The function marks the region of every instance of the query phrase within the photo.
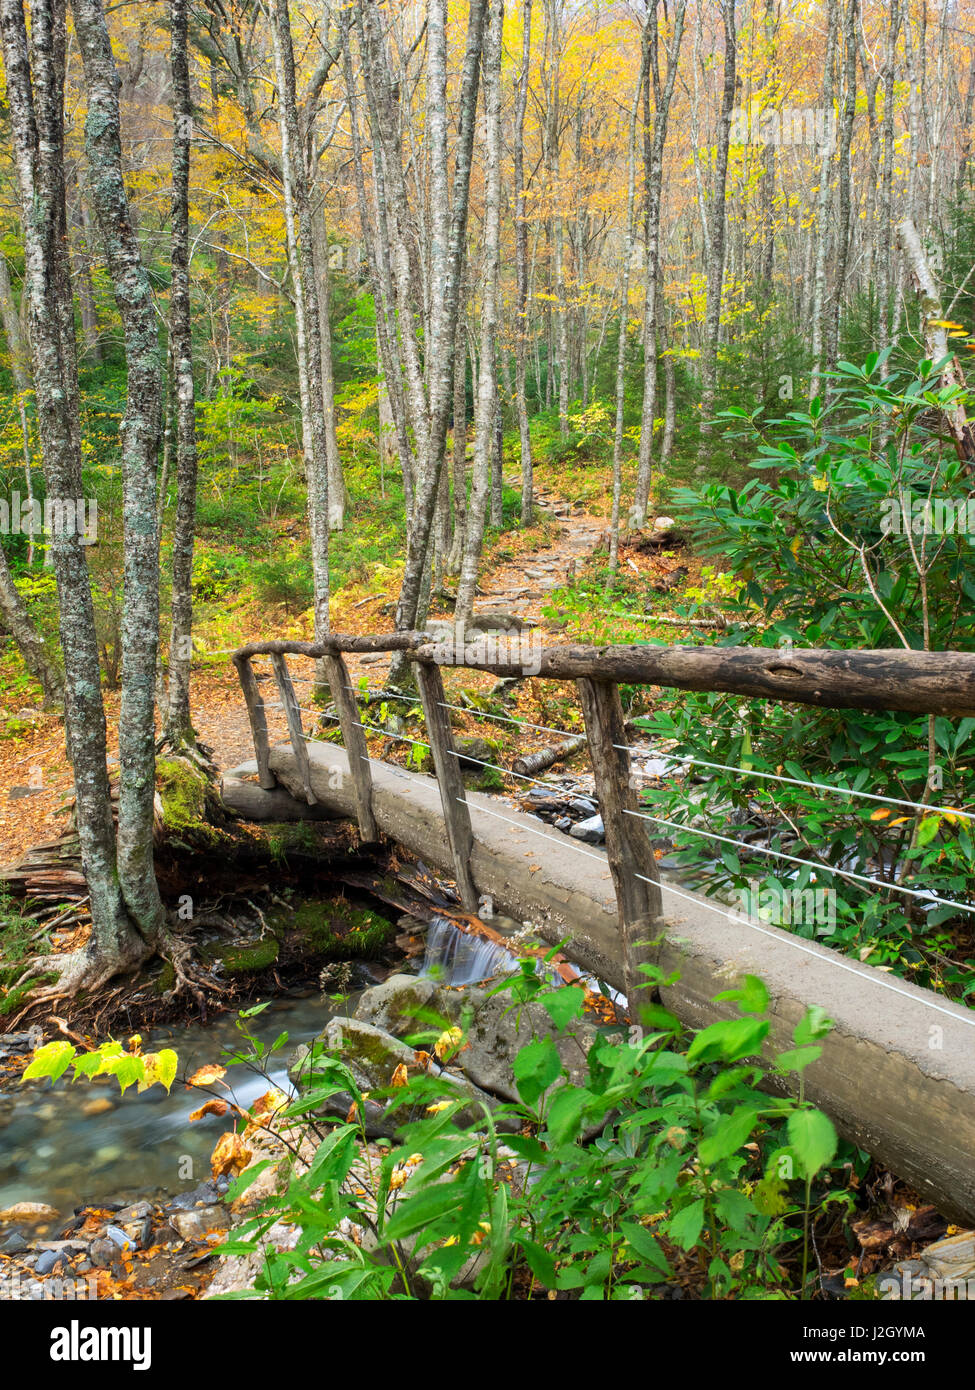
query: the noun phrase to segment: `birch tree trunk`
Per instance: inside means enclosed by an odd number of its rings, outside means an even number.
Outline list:
[[[687,0],[678,0],[674,13],[674,28],[670,46],[666,49],[667,69],[665,80],[661,83],[657,60],[658,28],[658,3],[654,4],[652,18],[649,14],[644,34],[645,61],[652,66],[655,106],[649,165],[645,169],[647,212],[646,288],[643,325],[644,347],[643,398],[637,474],[633,512],[633,523],[638,528],[645,525],[651,479],[652,451],[657,389],[657,327],[659,280],[660,218],[664,151],[669,113],[676,78]],[[732,59],[732,94],[734,84]],[[725,168],[727,163],[727,146],[725,152]]]
[[[25,277],[39,430],[48,494],[63,499],[82,499],[80,431],[68,418],[68,405],[77,398],[76,358],[64,350],[63,331],[71,304],[61,303],[68,280],[56,267],[67,251],[60,234],[64,218],[64,137],[63,120],[65,21],[63,0],[34,0],[31,10],[31,45],[28,41],[22,0],[0,0],[0,16],[10,124],[25,240]],[[148,953],[126,912],[120,888],[106,761],[106,732],[90,580],[82,537],[62,526],[52,538],[61,640],[65,661],[65,722],[76,793],[76,815],[82,863],[90,894],[92,933],[84,950],[57,958],[59,993],[102,982],[122,966],[136,964]]]
[[[724,279],[727,216],[725,203],[729,150],[731,117],[734,104],[736,76],[736,36],[734,0],[720,0],[724,32],[724,76],[713,185],[711,191],[710,222],[709,235],[711,254],[707,280],[707,303],[702,351],[702,392],[699,457],[699,465],[711,431],[710,417],[713,410],[716,391],[717,357],[721,304]]]
[[[648,15],[642,46],[642,60],[630,113],[628,145],[626,215],[620,290],[620,308],[615,387],[615,418],[613,452],[612,497],[610,529],[609,571],[611,578],[617,571],[622,488],[622,453],[624,426],[625,378],[631,273],[635,236],[635,200],[637,127],[644,87],[648,75],[650,56],[648,31],[651,20]]]
[[[533,467],[526,392],[526,378],[528,335],[528,239],[524,159],[524,132],[528,93],[531,52],[531,30],[532,0],[523,0],[522,14],[523,28],[521,63],[516,95],[513,151],[515,194],[514,218],[515,226],[516,284],[515,392],[519,434],[521,478],[521,526],[530,526],[533,518]]]
[[[821,156],[815,218],[815,260],[811,322],[811,347],[812,365],[808,398],[812,401],[820,392],[820,375],[823,364],[823,349],[829,234],[829,211],[833,162],[836,143],[832,133],[833,113],[833,70],[838,42],[839,18],[839,0],[827,0],[828,24],[822,95],[824,111],[828,122]]]
[[[472,486],[465,545],[455,607],[455,619],[465,625],[471,618],[484,530],[490,478],[491,453],[498,394],[496,356],[500,266],[501,139],[501,73],[503,0],[489,0],[489,15],[484,42],[482,63],[485,115],[485,173],[483,243],[482,298]]]
[[[155,679],[159,633],[159,542],[156,521],[156,492],[161,434],[161,375],[158,331],[153,295],[130,218],[122,166],[118,76],[100,0],[72,0],[72,10],[84,67],[88,99],[85,134],[94,205],[124,332],[127,375],[126,411],[121,430],[125,598],[122,623],[123,682],[119,727],[120,792],[118,806],[118,875],[126,907],[142,935],[149,941],[159,941],[167,924],[154,872],[153,845]]]
[[[328,471],[326,431],[323,404],[322,363],[318,294],[312,245],[314,240],[307,179],[302,151],[297,104],[294,56],[287,0],[274,0],[271,21],[282,150],[281,164],[289,242],[295,255],[294,267],[296,315],[300,305],[302,334],[299,338],[299,354],[305,361],[307,401],[306,461],[314,591],[314,639],[320,643],[329,632]]]
[[[843,296],[850,249],[851,177],[850,161],[856,100],[856,48],[857,0],[847,0],[844,49],[843,105],[840,127],[838,158],[839,189],[834,283],[827,320],[825,355],[826,370],[832,371],[838,358],[840,309]]]
[[[195,744],[190,712],[190,684],[192,657],[192,569],[196,523],[197,455],[189,271],[189,204],[191,143],[193,120],[187,47],[188,0],[171,0],[170,20],[174,126],[172,160],[173,172],[169,341],[175,388],[177,505],[173,537],[171,623],[169,650],[169,680],[165,736],[173,748]]]

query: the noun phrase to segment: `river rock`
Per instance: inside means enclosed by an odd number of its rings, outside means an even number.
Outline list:
[[[975,1290],[975,1231],[969,1230],[933,1243],[925,1248],[917,1258],[900,1262],[877,1280],[882,1300],[916,1299],[926,1300],[950,1298],[961,1301],[972,1298]]]
[[[121,1209],[116,1213],[116,1218],[119,1225],[124,1226],[129,1223],[143,1220],[146,1217],[151,1215],[153,1209],[152,1203],[147,1200],[142,1200]]]
[[[383,1029],[356,1017],[331,1019],[321,1039],[327,1050],[339,1052],[362,1092],[370,1092],[389,1087],[397,1067],[403,1065],[416,1074],[416,1051]],[[400,1126],[415,1116],[398,1102],[395,1095],[380,1102],[368,1097],[365,1102],[365,1129],[368,1137],[392,1137]],[[497,1101],[456,1071],[442,1071],[437,1078],[445,1087],[470,1100],[471,1108],[460,1111],[456,1118],[458,1125],[472,1124],[482,1117],[481,1104],[495,1109]],[[296,1050],[288,1076],[299,1089],[310,1084],[314,1071],[309,1062],[309,1048],[303,1047]],[[322,1113],[344,1119],[353,1103],[351,1093],[341,1092],[323,1101]],[[505,1129],[514,1126],[514,1120],[497,1117],[498,1128]]]
[[[477,1087],[507,1101],[519,1100],[512,1064],[520,1049],[535,1038],[552,1037],[573,1085],[584,1085],[588,1079],[587,1052],[600,1033],[598,1025],[585,1018],[576,1021],[561,1035],[542,1006],[531,1002],[513,1011],[507,994],[493,995],[474,986],[461,990],[440,988],[433,980],[399,975],[364,993],[355,1012],[355,1018],[395,1033],[415,1031],[417,1009],[430,1010],[452,1021],[458,1021],[467,1007],[474,1012],[467,1036],[468,1045],[453,1062]]]
[[[42,1276],[51,1273],[61,1263],[66,1261],[65,1251],[53,1250],[45,1250],[40,1254],[35,1267],[35,1274]]]
[[[124,1251],[135,1248],[136,1242],[134,1238],[126,1231],[115,1225],[108,1225],[106,1228],[106,1235],[108,1239],[114,1243],[117,1248]]]
[[[60,1213],[54,1208],[46,1204],[33,1202],[19,1202],[8,1208],[0,1210],[0,1224],[18,1221],[33,1225],[45,1224],[58,1219]]]
[[[170,1218],[170,1222],[184,1241],[203,1239],[208,1232],[227,1230],[230,1224],[230,1217],[227,1208],[221,1204],[194,1208],[188,1211],[175,1211]]]
[[[605,830],[602,816],[597,814],[588,819],[577,822],[569,831],[569,835],[573,838],[589,844],[601,844],[605,838]]]
[[[20,1232],[15,1231],[10,1235],[0,1245],[0,1254],[7,1256],[19,1255],[28,1251],[30,1247],[28,1243]]]
[[[94,1266],[106,1268],[111,1265],[118,1259],[119,1251],[119,1246],[112,1240],[104,1237],[100,1237],[93,1241],[88,1252],[90,1260]]]

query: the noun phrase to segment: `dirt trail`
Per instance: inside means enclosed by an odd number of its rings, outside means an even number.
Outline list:
[[[25,709],[25,736],[0,749],[0,863],[14,861],[31,846],[55,837],[66,827],[65,807],[73,792],[70,769],[65,758],[62,719]],[[563,584],[572,565],[590,555],[605,530],[605,521],[584,512],[544,489],[535,495],[539,511],[559,521],[559,532],[549,547],[492,567],[481,578],[474,612],[501,611],[538,624],[543,635],[547,629],[540,612],[550,593]],[[201,742],[213,749],[216,763],[223,770],[253,758],[251,734],[235,674],[228,658],[224,667],[207,666],[193,672],[194,723]],[[354,682],[367,677],[370,687],[381,687],[389,668],[389,657],[349,659]],[[389,618],[378,611],[387,596],[376,595],[376,606],[357,611],[357,630],[378,632],[391,625]],[[293,661],[294,679],[302,704],[311,709],[311,663]],[[115,765],[118,692],[105,691],[111,764]],[[282,711],[268,705],[269,730],[273,741],[288,736]],[[273,691],[265,689],[268,701],[274,701]]]
[[[547,627],[540,613],[551,592],[563,585],[572,566],[590,555],[606,529],[605,520],[589,515],[546,491],[536,493],[537,508],[562,524],[551,546],[494,567],[480,578],[474,613],[500,611],[535,622],[543,633]],[[249,723],[232,670],[224,677],[202,672],[196,683],[197,705],[193,718],[201,741],[213,749],[216,763],[223,770],[254,758]],[[353,683],[366,676],[372,689],[382,686],[391,662],[386,655],[347,658]],[[311,714],[311,663],[291,662],[298,698]],[[288,737],[283,712],[270,703],[276,696],[265,688],[271,742]],[[378,630],[370,625],[363,630]]]

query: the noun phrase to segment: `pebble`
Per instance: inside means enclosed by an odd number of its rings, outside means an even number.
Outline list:
[[[42,1276],[51,1273],[57,1265],[66,1261],[65,1251],[45,1250],[39,1255],[35,1268],[36,1274]]]
[[[125,1250],[134,1247],[136,1243],[132,1237],[118,1227],[113,1225],[106,1226],[106,1235],[108,1239],[114,1243],[116,1247]]]
[[[114,1110],[116,1105],[107,1097],[97,1097],[93,1099],[85,1102],[82,1107],[82,1113],[87,1116],[96,1116]]]
[[[93,1265],[103,1267],[108,1267],[117,1259],[119,1247],[114,1241],[106,1238],[98,1238],[92,1244],[89,1251],[90,1258]]]

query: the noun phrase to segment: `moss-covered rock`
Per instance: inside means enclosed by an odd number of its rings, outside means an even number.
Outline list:
[[[183,842],[192,847],[212,847],[220,840],[220,834],[207,818],[214,792],[205,774],[183,758],[159,759],[156,765],[157,786],[162,804],[164,825],[167,836]]]
[[[253,942],[218,946],[215,951],[216,958],[222,963],[224,971],[228,974],[246,974],[255,973],[268,968],[277,961],[279,950],[279,942],[274,936],[268,936]]]
[[[303,936],[311,953],[325,955],[333,959],[365,958],[375,954],[394,935],[395,927],[389,920],[373,910],[356,907],[344,900],[313,900],[305,901],[296,911],[290,921],[291,930]]]

